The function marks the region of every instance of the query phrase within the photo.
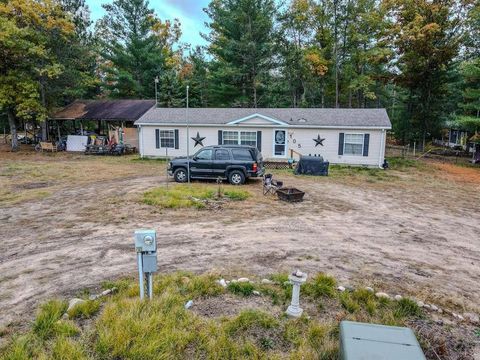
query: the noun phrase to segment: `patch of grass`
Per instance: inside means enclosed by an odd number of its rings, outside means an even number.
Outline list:
[[[86,355],[84,350],[79,343],[69,338],[63,337],[59,337],[61,338],[56,339],[52,346],[52,351],[51,360],[85,360],[89,358]]]
[[[35,320],[33,324],[33,332],[41,339],[45,340],[55,335],[58,331],[63,332],[62,326],[59,326],[59,321],[65,312],[67,308],[67,303],[63,301],[57,300],[51,300],[46,303],[42,304]]]
[[[309,345],[317,354],[317,358],[322,359],[332,359],[336,358],[338,351],[337,339],[335,335],[338,331],[335,325],[327,323],[326,324],[312,323],[308,330],[307,336],[307,340]]]
[[[341,305],[350,313],[355,313],[359,311],[360,310],[360,306],[359,302],[355,299],[354,299],[350,293],[345,291],[345,292],[340,293],[339,298]]]
[[[173,358],[182,357],[186,350],[188,345],[196,340],[198,336],[197,326],[199,322],[196,317],[192,316],[183,306],[184,299],[180,296],[167,291],[155,297],[153,301],[143,302],[138,299],[123,298],[107,304],[99,318],[96,325],[97,338],[94,348],[98,355],[102,358],[144,359]]]
[[[250,296],[253,292],[255,289],[254,285],[249,282],[230,282],[228,285],[227,289],[234,294],[239,295],[246,296]]]
[[[394,315],[398,318],[413,317],[417,317],[417,318],[422,316],[422,311],[421,309],[416,302],[410,299],[406,298],[401,299],[395,303]]]
[[[101,288],[104,290],[115,288],[119,291],[125,290],[126,289],[131,285],[132,281],[131,279],[119,279],[121,280],[111,281],[103,281],[101,284]]]
[[[74,320],[65,321],[61,319],[67,303],[56,300],[42,305],[31,330],[24,336],[14,336],[7,348],[0,351],[0,359],[16,360],[21,359],[147,359],[278,359],[282,358],[299,359],[338,359],[339,322],[325,321],[324,311],[328,314],[327,319],[343,319],[389,325],[404,325],[412,318],[424,316],[411,300],[385,301],[364,289],[352,291],[337,292],[335,279],[325,274],[314,276],[301,290],[309,293],[301,301],[307,303],[305,315],[297,319],[256,309],[238,309],[238,315],[225,317],[211,317],[203,314],[202,299],[224,295],[225,289],[216,282],[220,275],[208,274],[198,275],[187,272],[176,272],[155,277],[153,300],[140,301],[138,297],[138,284],[134,278],[103,284],[109,288],[115,286],[120,290],[113,296],[104,298],[101,310],[91,303],[77,312]],[[229,283],[228,290],[236,296],[249,296],[255,288],[281,303],[290,301],[292,284],[286,284],[288,274],[276,274],[271,277],[275,284]],[[74,321],[93,315],[93,320],[80,329]],[[191,309],[185,309],[184,305],[190,299],[195,300]],[[253,304],[257,300],[264,302],[266,298],[255,297],[246,301]],[[222,298],[217,298],[213,306],[223,306]]]
[[[165,158],[147,157],[144,157],[136,156],[132,158],[131,161],[136,162],[140,162],[153,163],[151,162],[165,163],[168,161],[170,161]]]
[[[259,327],[265,329],[270,329],[278,326],[279,324],[277,320],[271,315],[267,313],[262,311],[249,309],[243,311],[235,318],[229,321],[225,325],[225,329],[228,334],[232,336],[236,336],[238,332],[249,330],[253,327]]]
[[[315,298],[328,297],[333,297],[336,292],[336,284],[337,286],[336,280],[332,277],[328,275],[320,273],[315,276],[312,281],[308,282],[304,285],[304,290],[305,294],[309,295]]]
[[[163,187],[156,188],[146,192],[143,195],[143,202],[146,204],[162,208],[169,208],[173,209],[180,208],[205,208],[205,200],[211,200],[218,199],[218,190],[215,186],[211,186],[199,184],[191,184],[189,185],[183,184],[181,185],[174,185],[167,188]],[[240,201],[245,200],[251,195],[248,191],[240,189],[235,189],[226,189],[222,191],[222,197],[235,201]]]
[[[197,208],[204,208],[205,204],[201,200],[213,199],[215,195],[215,188],[194,184],[188,185],[178,185],[167,187],[159,187],[146,192],[143,195],[143,201],[145,204],[163,208],[188,208],[192,207]]]
[[[223,287],[216,283],[217,277],[211,274],[195,275],[188,272],[177,272],[175,273],[156,277],[154,284],[154,290],[155,296],[159,295],[167,291],[173,294],[178,295],[185,301],[198,298],[218,295],[224,292]],[[138,285],[134,283],[135,292],[133,296],[138,296]]]
[[[90,318],[97,313],[100,307],[100,302],[96,301],[89,300],[82,303],[78,304],[68,311],[68,316],[71,318],[81,318],[85,319]]]
[[[25,360],[34,358],[38,351],[37,347],[34,343],[34,341],[31,336],[20,336],[13,339],[10,345],[3,354],[0,352],[0,358],[4,360]]]
[[[406,170],[410,168],[416,168],[422,165],[421,164],[421,163],[417,161],[412,159],[408,159],[400,157],[388,157],[387,160],[389,164],[389,168],[393,170],[398,170],[402,171]]]
[[[225,190],[223,191],[223,195],[229,199],[235,201],[242,201],[247,199],[250,197],[250,193],[248,191],[239,189],[228,189],[230,190]]]

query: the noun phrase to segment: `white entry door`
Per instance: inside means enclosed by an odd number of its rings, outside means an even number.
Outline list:
[[[274,139],[273,143],[274,143],[273,155],[276,157],[286,157],[287,151],[287,143],[286,130],[274,130]]]

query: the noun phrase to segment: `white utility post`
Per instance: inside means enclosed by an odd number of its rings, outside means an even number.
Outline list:
[[[292,294],[292,298],[290,306],[286,309],[286,314],[293,317],[299,317],[303,314],[303,309],[299,305],[300,288],[302,284],[306,282],[307,274],[298,270],[288,276],[293,285]]]
[[[157,87],[159,82],[159,80],[158,76],[156,76],[154,81],[155,83],[155,106],[158,107],[158,91]]]
[[[189,98],[189,85],[187,85],[186,88],[186,104],[185,113],[186,125],[187,151],[187,180],[190,185],[190,161],[189,154],[190,156],[189,149],[189,122],[188,118]]]

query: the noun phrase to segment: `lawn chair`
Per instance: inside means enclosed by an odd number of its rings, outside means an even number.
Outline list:
[[[272,174],[265,174],[263,178],[263,194],[265,195],[269,194],[269,193],[273,195],[276,194],[277,190],[279,189],[283,186],[283,182],[274,180]]]

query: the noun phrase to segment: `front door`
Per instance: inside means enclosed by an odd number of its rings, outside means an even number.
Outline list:
[[[274,145],[273,153],[274,157],[286,157],[287,149],[287,143],[286,130],[274,130],[274,137],[273,141]]]
[[[212,177],[212,163],[213,149],[203,149],[198,152],[193,157],[190,163],[190,177]]]

